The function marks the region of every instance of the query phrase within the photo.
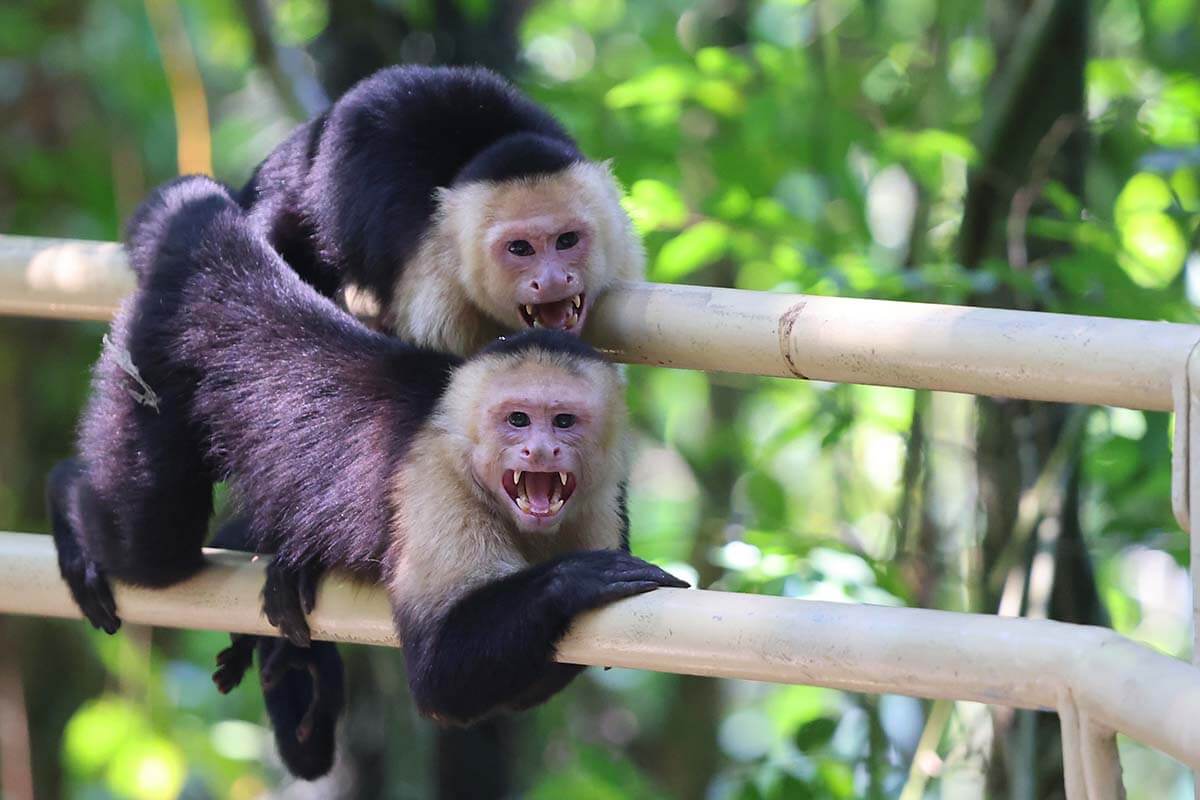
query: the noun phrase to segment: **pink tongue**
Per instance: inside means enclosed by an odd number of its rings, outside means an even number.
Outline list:
[[[566,300],[538,305],[536,309],[539,320],[544,327],[559,329],[565,328],[572,302],[570,298]]]
[[[525,487],[531,510],[536,513],[547,513],[550,509],[550,498],[553,482],[557,480],[557,475],[552,473],[534,473],[526,472],[524,476]]]

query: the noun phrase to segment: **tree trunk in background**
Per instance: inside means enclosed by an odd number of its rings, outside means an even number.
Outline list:
[[[490,3],[483,12],[477,14],[464,11],[471,4],[450,0],[438,0],[425,4],[380,3],[375,0],[340,0],[329,4],[329,24],[308,49],[317,63],[320,80],[331,96],[335,98],[360,79],[380,68],[399,63],[450,64],[481,64],[511,77],[517,65],[519,26],[530,6],[529,0]],[[427,4],[429,14],[403,9]]]
[[[959,245],[962,264],[977,269],[988,259],[1008,260],[1013,269],[1034,269],[1038,259],[1055,255],[1055,245],[1026,236],[1023,223],[1029,213],[1047,213],[1036,201],[1047,180],[1055,181],[1082,199],[1086,157],[1084,78],[1087,56],[1088,0],[1042,0],[1022,3],[993,2],[994,38],[999,64],[979,141],[981,160],[970,176]],[[1068,425],[1071,415],[1082,413],[1068,406],[982,398],[977,402],[977,469],[984,520],[980,582],[976,596],[982,599],[982,611],[994,613],[1003,601],[1006,611],[1082,623],[1107,623],[1079,524],[1079,449],[1082,418]],[[994,717],[996,736],[989,778],[989,796],[1028,800],[1063,797],[1061,742],[1056,714],[997,712]],[[1036,299],[1004,288],[972,299],[979,305],[1037,308]],[[1052,491],[1040,493],[1036,517],[1029,520],[1018,519],[1018,502],[1039,480]],[[1051,554],[1053,569],[1034,572],[1033,558],[1039,552]]]

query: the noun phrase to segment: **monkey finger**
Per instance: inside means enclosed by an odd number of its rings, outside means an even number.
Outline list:
[[[244,671],[224,666],[216,668],[211,676],[213,682],[218,690],[222,694],[228,694],[241,683],[244,676]]]
[[[299,647],[307,647],[311,645],[310,629],[302,611],[297,607],[281,604],[267,604],[264,609],[269,622],[278,629],[281,635],[293,644]]]
[[[88,594],[80,604],[81,609],[88,620],[93,626],[104,631],[109,634],[114,634],[120,627],[121,621],[115,612],[115,607],[110,600],[107,604],[93,592]]]
[[[307,622],[302,613],[298,611],[293,614],[287,614],[285,619],[279,627],[280,631],[290,643],[298,647],[307,648],[311,646],[311,633]]]
[[[222,694],[227,694],[239,685],[244,678],[244,674],[252,662],[253,647],[254,637],[235,635],[231,646],[220,652],[216,658],[217,668],[212,675],[212,680]]]
[[[612,571],[606,574],[610,581],[651,581],[662,587],[681,588],[689,588],[690,584],[652,564],[642,562],[641,564],[622,569]]]
[[[121,623],[116,611],[116,604],[109,582],[97,565],[90,563],[85,568],[83,579],[82,600],[80,604],[90,622],[96,627],[102,629],[107,633],[112,634],[118,630]]]
[[[643,580],[630,580],[610,583],[599,592],[595,598],[595,602],[591,607],[593,608],[608,604],[628,597],[649,592],[659,588],[659,584],[653,581]]]
[[[320,575],[319,568],[304,569],[300,574],[297,589],[301,605],[306,614],[312,613],[315,607],[318,582]]]

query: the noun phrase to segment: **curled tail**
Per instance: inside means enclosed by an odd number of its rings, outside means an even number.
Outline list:
[[[313,642],[310,647],[300,647],[283,638],[233,634],[231,646],[219,654],[213,680],[223,694],[239,685],[257,650],[262,691],[280,756],[289,772],[299,778],[313,780],[325,775],[332,767],[335,755],[337,722],[344,708],[344,668],[335,644],[328,642]],[[222,527],[212,542],[214,547],[253,552],[247,519],[234,519]]]

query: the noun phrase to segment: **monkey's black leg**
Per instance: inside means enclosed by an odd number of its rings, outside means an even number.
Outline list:
[[[575,615],[614,601],[663,586],[684,588],[687,583],[625,552],[604,550],[572,554],[480,587],[456,603],[442,619],[424,621],[399,617],[412,692],[420,711],[443,721],[467,723],[503,707],[524,707],[542,701],[567,684],[581,668],[553,663],[555,648]]]
[[[79,462],[71,458],[58,463],[48,476],[46,493],[48,512],[51,521],[60,571],[75,601],[91,624],[111,634],[121,627],[110,585],[101,566],[86,556],[81,545],[78,526],[82,524],[101,525],[110,524],[107,516],[87,482],[86,474]]]

